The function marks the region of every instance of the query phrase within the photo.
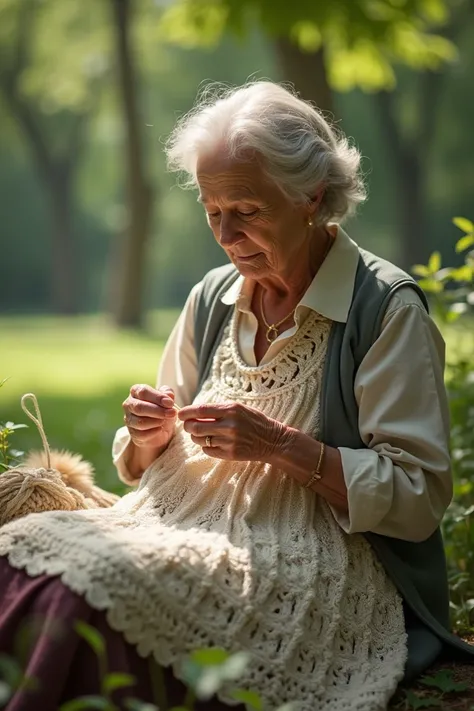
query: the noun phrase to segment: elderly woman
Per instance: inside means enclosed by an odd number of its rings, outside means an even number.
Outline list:
[[[197,187],[210,229],[231,263],[208,273],[192,291],[163,353],[157,388],[134,384],[124,404],[126,426],[116,434],[113,457],[123,480],[139,487],[108,510],[31,515],[0,530],[0,553],[52,591],[42,606],[49,610],[55,598],[69,620],[81,609],[107,611],[101,627],[135,674],[145,676],[139,657],[149,657],[179,674],[179,663],[193,649],[210,645],[249,652],[252,660],[239,684],[259,692],[267,710],[292,700],[298,709],[384,710],[398,683],[419,673],[437,658],[444,646],[464,648],[449,632],[446,572],[439,524],[452,495],[448,442],[448,413],[443,380],[444,342],[427,313],[425,297],[413,280],[393,265],[359,248],[338,224],[365,198],[358,151],[332,129],[317,110],[272,82],[256,82],[199,105],[178,124],[168,144],[169,164]],[[77,681],[81,664],[76,661],[71,674],[60,673],[63,696],[85,688]],[[3,564],[3,575],[16,590],[24,590],[26,575]],[[227,689],[223,689],[215,709],[232,700]]]

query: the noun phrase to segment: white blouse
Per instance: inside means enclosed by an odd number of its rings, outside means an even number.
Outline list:
[[[452,483],[449,452],[449,413],[444,381],[445,345],[441,335],[413,289],[406,287],[397,291],[390,300],[383,321],[380,335],[361,363],[355,379],[354,390],[359,409],[359,432],[366,449],[339,448],[348,496],[348,514],[331,506],[335,519],[346,533],[372,532],[405,540],[418,541],[428,538],[439,524],[452,496]],[[359,254],[358,247],[339,226],[334,245],[296,309],[294,326],[281,334],[269,347],[261,363],[269,362],[295,333],[311,309],[332,320],[345,322],[350,308]],[[194,318],[195,298],[200,285],[195,285],[165,346],[158,374],[157,386],[166,385],[174,389],[177,404],[182,406],[191,403],[197,387],[198,367],[194,344]],[[256,365],[254,346],[258,323],[251,309],[253,283],[240,277],[223,297],[223,303],[234,304],[239,313],[239,350],[247,365]],[[127,470],[124,459],[125,451],[131,445],[127,427],[122,427],[117,432],[113,446],[113,459],[122,480],[129,484],[135,484]]]

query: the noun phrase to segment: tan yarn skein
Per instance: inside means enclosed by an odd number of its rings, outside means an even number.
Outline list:
[[[53,510],[65,510],[69,511],[89,508],[88,503],[82,494],[64,483],[59,472],[51,468],[51,453],[44,429],[38,403],[35,395],[30,392],[22,396],[21,403],[22,409],[37,426],[42,440],[46,456],[47,469],[43,468],[18,467],[9,469],[0,476],[0,526],[12,520],[32,513]],[[36,417],[28,410],[26,403],[29,398],[33,401]]]

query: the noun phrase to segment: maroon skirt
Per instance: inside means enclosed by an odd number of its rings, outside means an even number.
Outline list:
[[[45,575],[30,578],[24,571],[13,568],[5,557],[0,557],[0,652],[16,659],[28,678],[34,681],[16,690],[4,711],[57,711],[60,705],[66,701],[80,696],[100,694],[100,675],[97,657],[89,645],[73,628],[74,621],[83,621],[100,632],[106,644],[107,671],[130,674],[136,681],[135,685],[114,692],[113,699],[118,708],[124,709],[127,697],[158,705],[160,710],[183,704],[187,688],[173,676],[170,669],[158,666],[151,658],[145,659],[139,656],[134,646],[126,642],[122,635],[109,627],[104,612],[96,611],[87,604],[84,598],[68,589],[59,578]],[[215,699],[205,703],[197,702],[195,708],[200,711],[223,711],[230,708]],[[238,711],[244,711],[243,705],[232,707]]]

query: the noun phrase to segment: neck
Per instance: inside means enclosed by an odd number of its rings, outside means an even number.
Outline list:
[[[290,268],[282,273],[263,278],[257,282],[261,289],[268,293],[265,299],[276,302],[293,303],[297,304],[308,288],[325,259],[333,242],[333,237],[325,227],[317,228],[312,239],[308,242],[304,254],[299,254]]]

